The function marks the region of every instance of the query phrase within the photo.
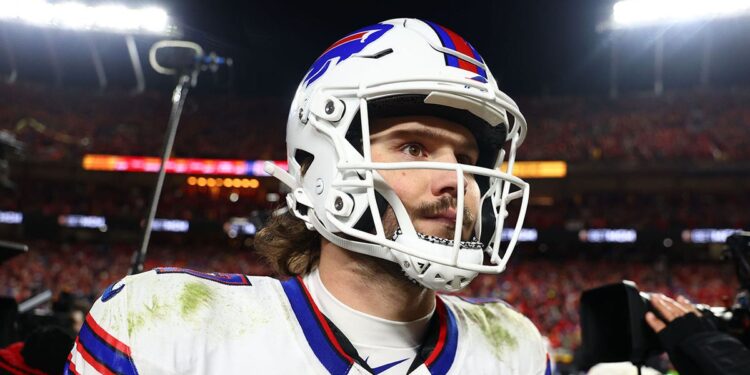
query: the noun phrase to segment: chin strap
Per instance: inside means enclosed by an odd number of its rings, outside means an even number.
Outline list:
[[[311,222],[316,231],[329,241],[335,245],[342,248],[359,253],[391,261],[395,260],[392,256],[390,250],[383,246],[375,244],[349,240],[341,237],[330,232],[319,219],[315,213],[311,212],[309,216]]]
[[[417,232],[417,236],[422,240],[427,241],[431,243],[453,247],[454,241],[442,237],[432,236]],[[481,250],[484,248],[483,244],[476,239],[476,237],[472,237],[472,240],[468,241],[460,241],[460,249],[475,250]],[[399,236],[403,234],[400,228],[396,230],[396,231],[390,240],[396,241]]]

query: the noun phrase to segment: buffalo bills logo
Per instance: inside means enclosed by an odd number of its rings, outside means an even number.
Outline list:
[[[484,65],[484,61],[474,47],[463,38],[453,31],[445,27],[429,21],[425,21],[435,32],[438,36],[443,46],[448,49],[470,57],[480,62]],[[478,66],[471,62],[465,60],[456,55],[446,53],[445,56],[446,65],[462,69],[470,72],[476,74],[472,79],[483,83],[487,83],[487,74],[484,66]]]
[[[360,52],[368,45],[379,38],[394,26],[387,24],[376,24],[358,30],[348,35],[331,45],[313,64],[303,81],[306,86],[310,85],[324,74],[332,64],[335,65],[347,59],[354,54]]]

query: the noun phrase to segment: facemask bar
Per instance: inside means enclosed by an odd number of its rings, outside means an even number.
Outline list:
[[[514,249],[518,239],[527,207],[528,203],[528,188],[510,193],[511,182],[503,180],[498,182],[494,189],[490,188],[480,204],[482,204],[486,196],[490,196],[493,207],[497,216],[503,218],[496,221],[495,236],[493,236],[495,242],[491,244],[491,250],[489,251],[492,263],[501,264],[504,269]],[[508,215],[507,209],[508,203],[523,196],[519,217],[513,230],[513,234],[505,251],[502,257],[499,254],[499,250],[501,236],[497,236],[498,233],[502,234],[504,222]],[[518,134],[515,134],[511,141],[510,151],[508,161],[508,166],[504,174],[512,175],[516,152],[518,139]],[[503,149],[498,160],[496,169],[500,169],[505,153]],[[498,196],[501,187],[503,192]]]
[[[366,99],[360,97],[359,104],[363,149],[364,160],[368,161],[372,160],[371,155],[371,151],[369,125],[369,114]],[[369,207],[374,218],[378,218],[382,217],[382,213],[379,212],[379,208],[376,201],[374,193],[371,192],[373,184],[367,187],[368,193],[367,195]],[[376,231],[379,236],[385,237],[385,232],[383,226],[382,221],[373,219]],[[365,181],[372,182],[374,179],[372,170],[365,170]]]
[[[335,225],[338,230],[348,235],[385,246],[412,256],[420,257],[433,262],[479,272],[488,273],[498,273],[503,270],[516,243],[521,226],[528,200],[528,184],[514,176],[510,176],[503,172],[480,167],[457,164],[437,162],[419,162],[371,163],[363,162],[361,163],[349,163],[345,166],[338,166],[342,170],[355,170],[359,171],[427,169],[456,171],[459,190],[461,194],[457,198],[457,216],[452,248],[451,258],[447,259],[431,255],[427,252],[405,247],[387,238],[379,233],[375,235],[349,227],[330,213],[326,213],[326,218]],[[510,241],[503,257],[498,256],[502,233],[502,216],[496,220],[495,232],[490,242],[493,246],[485,249],[491,256],[491,262],[496,265],[490,266],[471,264],[465,264],[458,261],[463,225],[463,198],[463,187],[464,173],[470,173],[500,180],[505,183],[496,182],[492,194],[501,198],[497,200],[500,212],[504,212],[507,203],[516,199],[522,199],[519,217],[515,227],[515,232]],[[411,220],[403,205],[394,192],[385,186],[387,190],[371,185],[367,190],[367,194],[374,197],[375,192],[381,193],[389,202],[405,235],[413,235],[416,239],[416,231],[411,224]],[[365,181],[336,181],[335,187],[361,187]],[[509,194],[504,187],[510,184],[517,186],[519,190]],[[380,216],[374,217],[375,222],[382,220]],[[377,208],[372,213],[379,215]]]

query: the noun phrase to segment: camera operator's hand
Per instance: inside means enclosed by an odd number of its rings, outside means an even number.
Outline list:
[[[702,318],[702,315],[693,304],[689,302],[684,296],[678,296],[676,301],[668,297],[661,294],[653,294],[651,297],[651,303],[656,309],[667,321],[669,323],[680,317],[684,316],[687,314],[692,313]],[[668,325],[651,312],[647,312],[646,316],[646,320],[649,325],[658,335]]]
[[[647,312],[645,318],[648,324],[657,334],[670,359],[680,374],[690,375],[711,374],[750,374],[750,351],[733,337],[717,330],[713,323],[685,298],[681,296],[675,300],[660,294],[652,294],[650,303],[661,317],[657,317],[653,312]]]

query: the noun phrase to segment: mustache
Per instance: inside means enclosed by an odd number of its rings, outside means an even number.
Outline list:
[[[457,199],[453,197],[444,196],[433,202],[424,202],[415,208],[415,213],[420,216],[425,216],[429,217],[438,215],[448,210],[457,208]],[[472,211],[464,204],[463,211],[463,227],[470,227],[474,224],[476,217]]]

